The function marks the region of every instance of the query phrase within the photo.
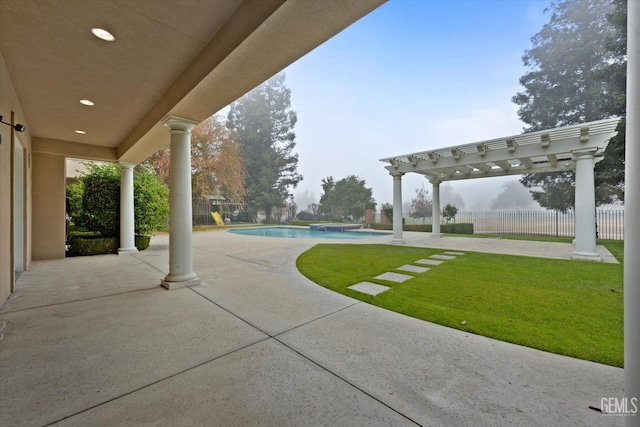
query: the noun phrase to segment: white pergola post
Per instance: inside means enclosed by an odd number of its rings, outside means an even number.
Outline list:
[[[573,151],[576,160],[575,211],[575,249],[571,257],[578,259],[583,259],[600,261],[601,257],[596,250],[596,220],[595,216],[596,208],[595,198],[594,167],[594,155],[597,149],[586,149]]]
[[[120,162],[121,175],[120,188],[120,247],[118,250],[118,255],[137,253],[138,251],[135,245],[134,212],[134,194],[133,171],[135,164],[132,163]]]
[[[440,214],[441,210],[440,207],[440,181],[436,180],[432,180],[431,182],[433,186],[432,214],[432,232],[431,237],[442,237],[440,229],[440,221],[441,223]]]
[[[402,177],[405,173],[391,173],[393,180],[393,219],[392,217],[393,225],[393,236],[392,243],[399,244],[404,244],[403,236],[402,199]]]
[[[640,92],[640,1],[628,0],[627,83],[626,114],[627,112],[625,155],[625,180],[627,184],[625,190],[624,249],[625,256],[624,271],[624,362],[625,392],[628,399],[640,399],[640,236],[640,188],[637,184],[640,180]],[[624,423],[628,427],[640,425],[640,416],[627,416]]]
[[[172,289],[198,285],[202,282],[193,271],[192,250],[192,201],[190,148],[191,130],[199,123],[183,118],[170,116],[164,120],[164,125],[169,127],[171,134],[170,157],[170,205],[169,228],[170,233],[169,254],[169,260],[170,268],[169,273],[162,281],[162,285],[167,289]]]

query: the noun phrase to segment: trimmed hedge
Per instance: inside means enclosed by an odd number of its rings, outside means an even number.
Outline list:
[[[119,237],[103,237],[81,233],[84,235],[78,235],[72,236],[71,235],[69,249],[66,256],[87,256],[107,254],[117,253],[119,246]],[[150,236],[141,236],[137,235],[135,238],[135,246],[140,251],[147,249],[150,243]]]
[[[68,256],[88,256],[95,255],[116,253],[119,246],[119,239],[116,237],[82,236],[84,237],[71,237],[70,246],[68,252]]]
[[[295,226],[307,226],[315,222],[312,221],[304,220],[293,219],[288,221],[289,224]]]
[[[473,234],[474,232],[473,223],[450,223],[448,224],[441,224],[441,233],[462,234]],[[419,224],[409,225],[405,224],[402,231],[431,232],[432,232],[432,224]],[[393,230],[392,224],[373,223],[370,227],[376,230]]]

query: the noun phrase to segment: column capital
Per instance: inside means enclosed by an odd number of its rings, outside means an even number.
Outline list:
[[[124,162],[120,161],[119,163],[118,161],[119,166],[123,169],[132,169],[138,164],[129,162]]]
[[[593,157],[597,153],[598,149],[597,147],[594,147],[590,148],[583,148],[572,150],[571,152],[576,158],[579,157]]]
[[[402,172],[390,172],[390,175],[395,179],[399,179],[406,173]]]
[[[190,132],[194,128],[199,124],[199,122],[184,118],[176,116],[168,115],[162,121],[163,125],[168,127],[172,130],[178,130]]]
[[[443,182],[436,178],[428,178],[427,176],[427,179],[430,183],[434,185],[438,185],[442,183]]]

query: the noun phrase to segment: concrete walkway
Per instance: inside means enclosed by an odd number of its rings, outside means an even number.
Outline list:
[[[425,238],[424,233],[404,232],[404,239],[407,245],[413,246],[448,249],[453,250],[464,250],[499,254],[518,255],[534,257],[565,259],[572,259],[572,254],[575,248],[574,244],[568,243],[546,242],[493,238],[455,237],[447,237],[433,238],[429,232]],[[601,256],[602,262],[619,263],[604,246],[599,245],[595,248]]]
[[[588,407],[600,407],[601,398],[624,396],[622,369],[551,354],[462,332],[390,312],[326,290],[303,277],[295,267],[296,256],[320,241],[242,236],[224,232],[194,233],[194,269],[205,285],[168,292],[158,285],[168,269],[168,235],[157,236],[148,250],[135,255],[112,255],[36,262],[18,280],[18,292],[0,309],[0,321],[6,324],[0,346],[0,425],[5,426],[123,426],[142,425],[165,426],[360,426],[431,425],[462,426],[495,425],[584,426],[623,425],[623,417],[604,416]],[[447,246],[448,239],[432,239],[448,249],[470,251],[493,247],[490,239],[461,239],[473,246]],[[366,239],[357,243],[390,242],[391,236]],[[422,244],[408,232],[405,237],[412,244]]]

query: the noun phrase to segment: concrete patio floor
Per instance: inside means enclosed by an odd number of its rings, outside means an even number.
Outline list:
[[[320,241],[243,236],[224,232],[199,232],[194,234],[194,269],[203,282],[201,286],[168,291],[158,285],[168,270],[168,235],[155,236],[149,249],[136,255],[113,255],[35,262],[19,279],[16,294],[0,309],[0,322],[7,323],[0,341],[0,426],[160,425],[165,426],[296,426],[305,425],[348,426],[442,425],[453,426],[501,425],[580,426],[623,425],[623,417],[604,416],[588,407],[600,407],[601,398],[624,396],[623,370],[489,339],[393,313],[326,290],[303,277],[294,266],[298,255]],[[423,234],[405,233],[406,243],[458,250],[495,252],[500,246],[490,239],[460,238],[425,239]],[[567,247],[518,241],[506,253],[558,257],[566,257]],[[349,243],[390,242],[389,235]]]

